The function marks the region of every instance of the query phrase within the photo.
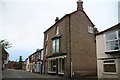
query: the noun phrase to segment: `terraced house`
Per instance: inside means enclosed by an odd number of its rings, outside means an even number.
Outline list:
[[[37,49],[36,52],[35,52],[28,57],[25,61],[25,67],[26,71],[38,73],[42,74],[43,72],[43,49]]]
[[[94,25],[87,15],[83,9],[83,2],[80,0],[78,0],[77,3],[77,10],[71,13],[67,14],[60,19],[57,16],[54,24],[48,29],[44,32],[44,69],[45,73],[52,74],[62,75],[66,77],[70,77],[85,76],[92,75],[90,76],[96,75],[96,56],[95,43],[95,39],[94,34],[96,33],[96,29],[94,26]]]
[[[97,53],[97,57],[98,73],[98,78],[113,78],[120,79],[120,23],[117,23],[119,24],[112,26],[114,27],[111,27],[97,34],[96,37]]]

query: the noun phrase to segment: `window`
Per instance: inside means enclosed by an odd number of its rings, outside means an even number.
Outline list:
[[[58,61],[58,72],[60,73],[64,73],[64,68],[65,62],[64,64],[65,58],[59,58]]]
[[[45,34],[45,41],[49,40],[48,39],[48,34]]]
[[[45,46],[45,53],[47,56],[48,52],[48,46]]]
[[[55,35],[58,35],[59,33],[59,26],[55,27]]]
[[[118,36],[120,40],[120,31],[118,31]]]
[[[51,60],[49,61],[48,62],[48,71],[52,72],[56,72],[57,67],[56,60]]]
[[[55,38],[52,42],[52,52],[59,52],[59,41],[60,43],[59,38],[56,39]]]
[[[108,52],[111,51],[109,52],[114,51],[119,51],[120,49],[120,31],[116,31],[112,32],[106,33],[106,51]]]
[[[88,27],[88,31],[89,33],[93,33],[93,28],[89,26]]]
[[[104,59],[103,64],[104,73],[117,73],[115,60],[105,60]]]

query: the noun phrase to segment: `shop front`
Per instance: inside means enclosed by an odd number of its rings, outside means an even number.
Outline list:
[[[47,58],[47,71],[48,69],[47,73],[50,74],[57,74],[64,75],[65,67],[65,63],[66,55],[62,56],[52,57]]]

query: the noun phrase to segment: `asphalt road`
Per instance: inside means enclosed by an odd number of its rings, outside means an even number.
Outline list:
[[[2,76],[2,80],[98,80],[95,78],[83,78],[69,79],[65,78],[61,76],[55,75],[53,75],[41,74],[28,72],[24,70],[19,70],[11,69],[7,69],[9,70],[4,70]]]
[[[63,78],[63,77],[55,75],[48,75],[35,73],[28,72],[24,70],[19,70],[11,69],[7,69],[9,70],[4,70],[2,76],[2,78],[8,80],[6,79],[10,80],[11,78],[11,80],[15,78],[16,79],[18,80],[19,79],[27,78],[32,79],[30,78],[34,79],[32,78],[39,80],[37,79],[44,78],[53,78],[55,79],[59,78]]]

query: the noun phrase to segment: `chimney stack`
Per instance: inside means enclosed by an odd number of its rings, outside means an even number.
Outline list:
[[[55,22],[59,21],[59,19],[60,18],[56,17]]]
[[[83,1],[82,0],[78,0],[77,3],[77,10],[83,10]]]

